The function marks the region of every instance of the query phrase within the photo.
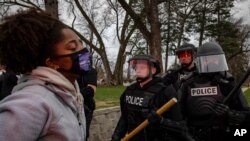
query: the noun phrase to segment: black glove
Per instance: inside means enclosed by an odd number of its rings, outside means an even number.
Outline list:
[[[227,117],[229,122],[229,124],[234,125],[241,124],[245,119],[246,115],[243,113],[239,111],[232,110],[231,111],[227,105],[220,103],[216,103],[213,110],[217,116],[222,117]]]
[[[239,111],[231,110],[228,112],[228,120],[230,125],[238,125],[244,122],[244,121],[246,117],[247,116],[243,113]]]
[[[166,130],[172,132],[176,132],[174,133],[178,134],[178,140],[187,141],[195,141],[192,137],[188,131],[188,129],[186,125],[186,122],[182,120],[183,121],[176,121],[164,118],[162,121],[161,126],[161,128],[162,130]]]
[[[160,125],[162,121],[162,117],[159,115],[153,110],[149,113],[148,118],[149,126],[155,126]]]
[[[120,141],[122,139],[120,137],[113,135],[111,141]]]
[[[9,72],[2,74],[0,77],[0,82],[1,86],[0,91],[0,100],[1,100],[11,94],[13,88],[17,83],[17,78],[15,74],[11,73],[7,73]]]
[[[86,72],[86,74],[85,72],[83,76],[84,84],[91,84],[97,86],[97,73],[96,69],[92,68],[92,69]]]
[[[220,102],[216,103],[215,104],[213,108],[213,112],[214,112],[216,116],[221,117],[227,116],[229,111],[230,110],[228,106],[222,103],[218,103]]]
[[[112,137],[111,141],[120,141],[122,137],[124,137],[127,131],[127,124],[126,119],[125,121],[123,117],[120,117],[120,118],[116,127],[112,136]]]

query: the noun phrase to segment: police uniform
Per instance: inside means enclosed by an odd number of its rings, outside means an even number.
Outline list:
[[[183,54],[184,54],[187,52],[191,53],[191,61],[188,63],[182,63],[180,68],[171,71],[163,77],[163,83],[167,85],[173,85],[178,94],[178,99],[182,93],[179,91],[182,85],[182,83],[189,79],[195,75],[197,70],[196,66],[194,62],[195,55],[196,53],[196,49],[194,45],[192,44],[188,44],[186,43],[177,48],[176,52],[175,52],[179,59],[182,53]],[[194,65],[193,67],[189,69],[190,65]],[[185,56],[187,55],[183,55]]]
[[[182,67],[176,70],[171,71],[171,72],[163,77],[163,83],[167,85],[171,85],[172,84],[177,91],[181,86],[181,84],[187,80],[195,75],[196,70],[196,66],[195,66],[190,69],[189,70],[184,68],[185,67]]]
[[[224,141],[233,136],[232,131],[237,124],[230,122],[230,119],[236,119],[241,117],[237,114],[229,116],[228,110],[227,109],[219,111],[217,111],[216,105],[222,103],[223,101],[235,86],[235,81],[231,74],[227,72],[228,69],[223,50],[217,43],[209,42],[204,44],[198,49],[197,56],[197,67],[199,74],[184,83],[182,89],[181,105],[184,117],[186,118],[188,127],[190,131],[192,136],[197,140],[202,141]],[[238,90],[228,102],[228,108],[232,111],[232,110],[239,111],[243,110],[247,107],[247,103],[245,98],[241,90]],[[222,113],[220,116],[220,112]]]
[[[171,99],[171,98],[176,97],[176,92],[172,86],[166,86],[162,83],[160,78],[154,78],[153,80],[141,88],[137,82],[128,87],[121,96],[120,100],[121,108],[121,116],[118,124],[116,128],[114,133],[113,138],[117,137],[119,139],[125,136],[125,134],[130,132],[146,119],[151,110],[158,109]],[[147,127],[142,131],[140,132],[131,139],[131,141],[151,141],[158,140],[160,141],[169,139],[170,140],[175,140],[179,135],[171,131],[167,132],[160,127]],[[180,108],[177,104],[171,107],[169,111],[165,112],[162,116],[169,119],[173,120],[178,121],[182,120],[182,116],[180,112]]]
[[[87,72],[85,72],[85,74],[77,78],[78,86],[79,84],[80,91],[84,99],[84,108],[86,120],[86,140],[84,141],[87,141],[89,136],[89,131],[91,123],[93,116],[94,111],[96,107],[94,97],[94,93],[95,93],[92,87],[86,85],[91,84],[97,86],[97,73],[95,69],[93,68]]]
[[[195,139],[199,140],[210,141],[222,140],[226,138],[227,133],[229,130],[227,119],[225,118],[218,117],[214,115],[213,109],[214,104],[220,101],[222,102],[223,100],[230,92],[234,87],[235,83],[232,78],[225,78],[219,73],[215,74],[201,75],[195,77],[186,82],[183,86],[183,94],[181,100],[185,117],[187,120],[188,126]],[[239,90],[235,96],[229,103],[228,105],[230,109],[239,110],[243,110],[248,105],[242,95],[242,92]]]

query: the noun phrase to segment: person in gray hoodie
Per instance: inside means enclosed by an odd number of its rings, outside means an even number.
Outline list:
[[[5,67],[7,71],[17,74],[22,74],[18,80],[17,84],[13,89],[11,94],[3,99],[0,103],[0,141],[38,141],[42,140],[51,141],[84,141],[86,137],[86,122],[83,107],[83,98],[80,92],[76,79],[82,72],[90,69],[89,53],[80,40],[76,33],[66,25],[46,12],[35,9],[24,10],[17,13],[6,17],[0,21],[0,64]]]

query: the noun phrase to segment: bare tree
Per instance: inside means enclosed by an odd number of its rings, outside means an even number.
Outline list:
[[[75,26],[73,27],[74,29],[78,34],[81,39],[91,48],[100,56],[105,70],[106,76],[106,81],[107,85],[112,85],[112,84],[114,80],[110,66],[105,48],[105,46],[102,35],[101,35],[104,29],[108,26],[106,22],[107,20],[105,15],[103,15],[103,20],[104,25],[102,29],[98,30],[96,25],[95,20],[93,15],[91,16],[86,13],[90,11],[85,11],[85,9],[83,9],[83,3],[79,3],[81,2],[77,0],[74,0],[74,3],[71,2],[73,1],[67,1],[73,6],[71,7],[76,8],[80,11],[80,15],[84,18],[87,23],[88,27],[91,34],[90,38],[88,39],[81,33],[77,30]],[[75,9],[72,9],[72,13],[77,14]],[[96,42],[96,44],[93,43]],[[95,13],[91,13],[93,14]],[[73,22],[72,24],[74,24]],[[82,25],[81,23],[80,25]]]
[[[146,16],[147,21],[149,25],[149,28],[147,28],[148,24],[144,22],[144,18],[143,20],[140,15],[138,15],[130,5],[124,0],[118,0],[121,5],[133,20],[135,24],[135,25],[140,31],[144,37],[147,42],[149,46],[149,48],[150,54],[160,61],[161,65],[161,69],[162,68],[162,64],[161,45],[161,35],[159,19],[158,14],[159,16],[158,9],[158,4],[159,4],[157,0],[151,0],[153,1],[147,0],[143,0],[143,6],[144,6],[143,10],[145,10]]]
[[[45,6],[46,11],[47,11],[53,15],[54,17],[59,18],[58,11],[58,0],[44,0]]]
[[[118,53],[114,71],[114,79],[117,81],[114,83],[118,84],[122,84],[123,80],[123,68],[126,58],[126,48],[131,37],[134,32],[135,28],[134,24],[132,24],[132,20],[128,15],[126,12],[125,16],[121,14],[119,8],[120,8],[118,2],[117,4],[117,0],[114,4],[111,0],[108,0],[109,3],[111,7],[114,11],[116,16],[116,32],[118,40],[120,44],[120,47]],[[129,0],[129,4],[130,6],[133,0]],[[124,17],[122,21],[122,16]],[[123,23],[120,24],[120,21]]]
[[[181,1],[174,1],[172,6],[174,9],[175,14],[176,12],[176,16],[175,21],[176,19],[178,26],[179,24],[179,29],[177,41],[177,48],[179,47],[184,38],[183,35],[184,37],[185,30],[185,26],[189,23],[187,23],[191,18],[190,14],[191,15],[193,11],[199,3],[201,3],[202,2],[195,0],[185,1],[179,0]]]

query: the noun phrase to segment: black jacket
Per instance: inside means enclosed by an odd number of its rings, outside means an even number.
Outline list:
[[[121,112],[121,116],[113,135],[112,138],[113,141],[119,140],[124,137],[126,133],[130,132],[142,122],[146,119],[150,111],[158,109],[162,106],[172,98],[177,96],[175,89],[171,85],[167,86],[162,83],[160,78],[154,78],[154,79],[142,87],[137,83],[135,83],[127,87],[123,94],[121,95],[120,100]],[[131,141],[135,140],[138,141],[171,140],[177,140],[182,135],[176,132],[166,129],[164,125],[154,127],[147,127],[132,138]],[[183,121],[179,105],[175,104],[166,112],[162,115],[163,119],[179,122]],[[152,99],[148,107],[146,106],[144,101],[147,101],[150,96],[144,96],[149,94],[156,90],[152,97]],[[132,95],[137,96],[137,103],[132,99]],[[141,103],[138,102],[140,98],[142,98]],[[178,140],[183,140],[182,138]]]
[[[11,73],[6,73],[4,72],[0,77],[0,90],[1,94],[0,95],[0,100],[4,99],[7,96],[11,94],[13,88],[17,83],[17,78],[15,74]]]

